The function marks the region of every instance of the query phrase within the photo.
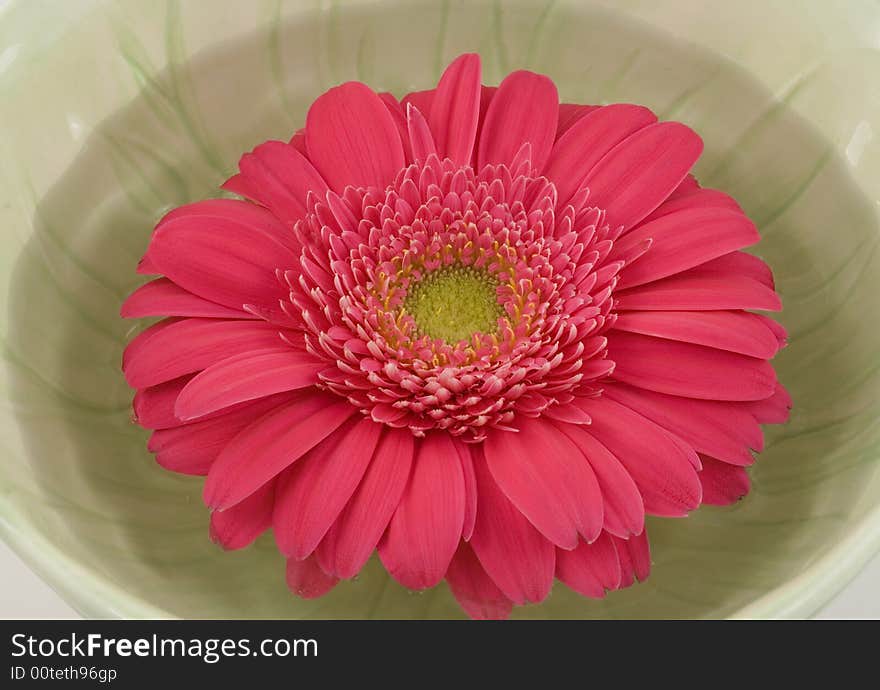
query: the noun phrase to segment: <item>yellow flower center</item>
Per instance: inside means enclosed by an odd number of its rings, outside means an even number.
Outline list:
[[[497,320],[505,315],[496,297],[498,282],[487,272],[478,268],[457,264],[435,270],[423,277],[409,289],[403,304],[404,310],[412,316],[421,335],[451,343],[467,340],[477,333],[492,334],[498,329]]]

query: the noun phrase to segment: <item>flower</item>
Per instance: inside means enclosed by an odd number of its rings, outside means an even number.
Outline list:
[[[746,467],[762,447],[761,423],[783,422],[791,403],[768,361],[784,345],[785,332],[775,321],[751,311],[781,309],[769,267],[742,249],[759,241],[757,229],[729,195],[700,187],[689,171],[703,150],[700,138],[682,123],[660,122],[650,110],[636,105],[561,106],[552,80],[525,70],[512,73],[496,88],[482,86],[479,56],[462,55],[447,68],[436,89],[396,99],[351,81],[318,97],[291,142],[269,141],[245,155],[224,188],[247,199],[210,199],[173,210],[159,221],[138,271],[159,276],[134,292],[121,309],[125,317],[166,316],[133,339],[122,363],[138,424],[154,430],[148,445],[161,466],[180,473],[205,476],[212,538],[228,549],[243,548],[270,527],[287,564],[287,585],[300,596],[316,597],[359,572],[375,550],[392,577],[413,590],[431,587],[445,579],[466,613],[475,618],[505,618],[515,605],[544,600],[556,578],[584,596],[596,597],[646,578],[651,567],[644,515],[683,516],[703,503],[730,504],[750,490]]]

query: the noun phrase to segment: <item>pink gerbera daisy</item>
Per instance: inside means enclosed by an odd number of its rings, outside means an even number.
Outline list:
[[[703,146],[693,130],[634,105],[585,106],[561,104],[551,79],[526,71],[513,72],[496,88],[482,86],[479,56],[462,55],[449,66],[436,89],[409,94],[401,101],[352,81],[327,91],[311,105],[304,128],[287,143],[270,140],[246,155],[224,188],[248,200],[210,199],[170,211],[158,224],[138,271],[161,276],[137,290],[122,307],[124,317],[167,316],[130,342],[122,362],[138,423],[154,431],[148,445],[163,468],[206,477],[204,499],[211,511],[211,537],[228,549],[243,548],[270,527],[287,562],[287,583],[299,596],[317,597],[361,570],[375,549],[392,577],[413,590],[435,586],[445,578],[464,610],[474,618],[507,617],[513,606],[544,600],[556,578],[584,596],[596,597],[646,578],[650,565],[644,515],[683,516],[703,503],[728,504],[747,494],[752,451],[762,450],[761,424],[785,421],[791,401],[768,363],[785,341],[780,325],[751,311],[780,309],[769,267],[740,249],[758,242],[757,229],[730,196],[700,187],[689,173]]]

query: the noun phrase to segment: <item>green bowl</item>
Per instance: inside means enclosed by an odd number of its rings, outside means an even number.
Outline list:
[[[756,252],[772,265],[786,307],[781,318],[793,337],[775,363],[796,404],[789,424],[768,430],[767,448],[752,472],[754,488],[749,498],[727,509],[703,508],[688,519],[651,521],[654,568],[650,581],[598,601],[581,599],[559,585],[544,604],[516,610],[515,617],[797,617],[810,615],[844,585],[880,545],[880,422],[880,255],[877,251],[880,204],[880,8],[875,2],[763,1],[456,2],[396,0],[182,1],[10,0],[0,3],[0,289],[3,365],[0,369],[0,531],[13,548],[80,613],[95,617],[459,617],[446,585],[416,596],[395,584],[376,563],[323,599],[305,602],[288,594],[271,534],[242,552],[224,553],[209,541],[200,480],[162,471],[145,448],[147,434],[128,419],[131,394],[120,373],[121,351],[138,326],[117,317],[121,300],[141,281],[134,271],[155,220],[169,207],[211,195],[235,166],[239,154],[268,138],[285,138],[301,125],[309,102],[333,84],[355,78],[396,93],[433,86],[442,66],[464,50],[482,53],[488,83],[521,66],[550,74],[567,102],[637,101],[694,127],[707,142],[697,172],[702,182],[735,195],[764,234]]]

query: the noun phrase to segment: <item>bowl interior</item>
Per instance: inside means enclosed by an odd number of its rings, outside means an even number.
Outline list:
[[[707,147],[696,171],[701,183],[732,193],[756,222],[764,238],[755,251],[772,265],[785,306],[781,318],[792,339],[775,363],[796,404],[790,424],[767,430],[767,447],[752,471],[753,492],[730,509],[704,508],[686,520],[649,521],[655,568],[649,581],[598,601],[580,599],[559,584],[545,604],[517,610],[518,618],[727,616],[792,581],[858,524],[879,494],[877,476],[880,330],[872,318],[880,302],[877,207],[855,182],[845,153],[792,106],[799,99],[817,98],[809,79],[794,80],[783,93],[773,92],[733,62],[620,13],[563,3],[436,3],[388,2],[321,11],[275,8],[248,32],[193,52],[187,46],[188,16],[172,1],[145,25],[103,10],[82,20],[57,41],[78,56],[95,32],[112,35],[106,79],[137,90],[124,106],[86,123],[77,154],[34,201],[30,224],[3,229],[3,251],[11,254],[4,326],[6,369],[4,386],[23,451],[3,454],[3,514],[8,533],[33,546],[30,559],[86,615],[168,615],[186,617],[459,617],[445,584],[417,596],[396,585],[376,563],[325,598],[307,603],[288,594],[271,534],[243,552],[224,553],[209,541],[200,479],[177,476],[160,469],[145,448],[148,434],[130,422],[130,393],[118,369],[125,344],[140,327],[117,317],[121,300],[142,281],[134,271],[156,219],[171,206],[213,195],[236,165],[238,155],[266,139],[287,139],[302,123],[309,103],[327,87],[354,78],[397,94],[432,86],[445,63],[467,49],[483,54],[485,82],[496,83],[511,69],[526,67],[552,75],[565,102],[640,102],[653,108],[662,118],[683,120],[702,134]],[[43,104],[66,113],[71,128],[77,127],[78,111],[47,94]],[[150,61],[157,50],[166,58],[161,70]]]

